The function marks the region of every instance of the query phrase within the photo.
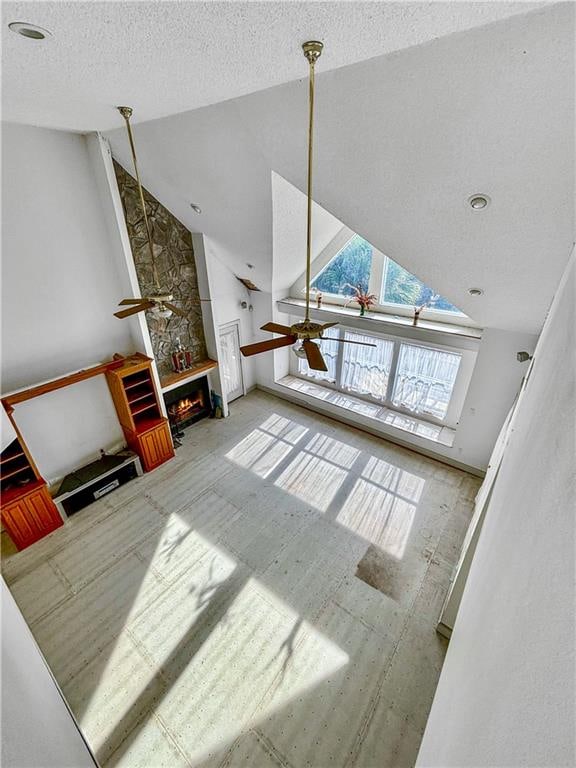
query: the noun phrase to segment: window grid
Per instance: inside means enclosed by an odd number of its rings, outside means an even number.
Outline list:
[[[332,388],[409,415],[418,416],[439,424],[445,424],[460,367],[462,355],[458,352],[442,350],[433,346],[417,344],[400,339],[385,338],[342,326],[330,329],[331,338],[353,339],[377,344],[376,348],[343,344],[329,344],[338,351],[334,360],[326,360],[329,367],[328,373],[310,371],[305,360],[298,359],[298,375],[318,380]],[[325,357],[328,344],[322,343],[322,350]],[[377,381],[379,376],[385,379],[381,382]]]

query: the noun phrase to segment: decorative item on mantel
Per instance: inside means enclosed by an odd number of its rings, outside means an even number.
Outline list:
[[[348,283],[344,287],[351,287],[355,294],[346,303],[346,305],[351,302],[355,302],[359,304],[360,308],[360,316],[364,316],[367,309],[368,309],[376,303],[377,298],[375,294],[370,294],[363,290],[361,285],[354,286]]]
[[[175,344],[171,356],[173,368],[174,372],[178,373],[189,370],[193,367],[193,362],[191,350],[182,345],[179,336],[175,340]]]

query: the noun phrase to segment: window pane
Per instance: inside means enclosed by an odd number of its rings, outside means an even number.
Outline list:
[[[319,380],[328,381],[334,383],[336,379],[336,364],[338,352],[338,344],[334,341],[329,340],[339,338],[339,331],[336,327],[325,330],[323,338],[320,343],[322,354],[327,366],[328,371],[316,371],[310,369],[306,359],[298,358],[298,372],[302,375]]]
[[[428,414],[440,419],[445,418],[460,363],[461,355],[405,344],[401,344],[393,398],[394,405],[403,407],[415,413]]]
[[[343,344],[342,388],[352,392],[369,395],[378,400],[385,400],[393,352],[393,342],[351,331],[345,331],[344,339],[369,343],[375,343],[376,347],[361,346],[354,344]]]
[[[430,308],[459,314],[463,314],[459,309],[437,294],[417,278],[387,256],[385,262],[381,295],[381,302],[409,306],[419,306],[429,301]]]
[[[373,248],[366,240],[356,234],[349,242],[328,264],[312,283],[311,287],[323,292],[345,296],[353,296],[355,291],[349,286],[360,286],[363,292],[368,291]]]

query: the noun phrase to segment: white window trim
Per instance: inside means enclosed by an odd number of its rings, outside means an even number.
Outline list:
[[[322,271],[339,252],[344,249],[356,233],[344,225],[335,236],[313,261],[311,265],[311,283],[315,280]],[[479,328],[478,324],[465,314],[456,314],[448,311],[429,308],[425,308],[421,313],[420,318],[436,322],[461,326]],[[373,247],[373,253],[368,292],[380,297],[382,287],[384,263],[387,256]],[[414,311],[411,306],[395,304],[386,302],[374,304],[369,311],[400,317],[413,317]],[[350,301],[350,297],[323,292],[323,304],[356,307],[355,303]],[[290,297],[302,300],[306,289],[305,271],[292,285],[289,292]],[[315,298],[313,293],[310,300],[315,304]]]
[[[337,383],[306,376],[298,371],[298,358],[294,355],[290,355],[290,374],[296,377],[316,382],[331,389],[351,395],[367,402],[389,408],[390,410],[441,426],[456,428],[461,414],[477,357],[477,349],[471,349],[468,345],[460,347],[427,341],[420,342],[411,337],[394,334],[387,334],[374,331],[365,331],[358,328],[341,324],[333,330],[338,330],[341,338],[346,330],[390,341],[394,344],[393,356],[386,397],[381,400],[362,393],[352,392],[340,387]],[[392,396],[401,343],[462,355],[446,415],[443,420],[425,413],[417,413],[392,403]],[[341,381],[343,355],[345,344],[339,344],[336,365],[336,382]]]

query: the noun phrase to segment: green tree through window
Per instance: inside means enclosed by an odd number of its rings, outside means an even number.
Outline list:
[[[326,293],[347,296],[351,296],[355,293],[350,286],[360,286],[363,292],[367,292],[368,290],[373,251],[372,245],[356,234],[348,243],[327,265],[311,284],[312,288]]]
[[[323,293],[344,296],[352,296],[354,292],[350,286],[359,286],[363,292],[368,292],[373,259],[373,246],[359,235],[354,235],[344,248],[336,254],[312,282],[311,287]],[[431,308],[462,315],[460,310],[390,258],[385,256],[380,302],[406,306],[418,306],[426,304]]]

